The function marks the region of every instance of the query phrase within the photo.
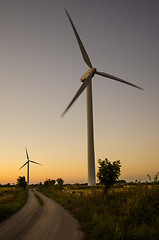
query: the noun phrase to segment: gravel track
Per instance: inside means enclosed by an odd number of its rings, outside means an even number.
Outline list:
[[[15,214],[10,217],[6,220],[0,223],[0,239],[3,240],[84,240],[84,235],[82,231],[80,231],[78,221],[71,216],[68,211],[51,199],[45,196],[34,189],[30,189],[28,192],[28,199],[26,204]],[[35,195],[36,194],[41,200],[42,204],[40,204]]]

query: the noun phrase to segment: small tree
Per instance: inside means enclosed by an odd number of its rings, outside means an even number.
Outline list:
[[[50,180],[50,185],[55,185],[56,181],[54,180]]]
[[[44,186],[48,186],[49,184],[49,180],[47,178],[44,182]]]
[[[20,175],[17,179],[17,185],[20,187],[26,188],[27,182],[25,180],[25,176],[21,177]]]
[[[46,179],[46,181],[44,181],[44,186],[48,186],[55,185],[56,181],[54,180]]]
[[[59,184],[58,185],[62,186],[64,182],[65,181],[61,178],[59,178],[55,181]]]
[[[159,172],[154,176],[154,180],[153,181],[151,177],[148,173],[147,175],[151,184],[159,184]]]
[[[97,176],[101,184],[104,185],[104,192],[106,193],[108,189],[109,189],[111,185],[115,184],[120,175],[120,171],[121,165],[119,160],[111,163],[106,157],[105,160],[103,160],[99,159],[98,162],[100,166],[99,165],[99,170],[97,174]]]

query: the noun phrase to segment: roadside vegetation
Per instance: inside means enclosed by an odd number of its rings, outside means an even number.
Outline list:
[[[118,181],[121,165],[119,160],[111,163],[108,159],[103,160],[99,160],[99,171],[97,175],[100,183],[93,187],[88,187],[87,184],[64,184],[64,181],[61,177],[56,180],[46,179],[43,184],[36,185],[38,191],[53,199],[66,209],[69,210],[74,217],[79,220],[82,230],[85,234],[85,239],[90,240],[159,240],[159,234],[159,173],[157,173],[153,180],[148,174],[148,181],[143,183],[139,181],[128,183],[123,180]],[[17,184],[15,187],[8,185],[5,187],[0,187],[0,222],[14,213],[23,206],[27,198],[27,194],[25,177],[19,177],[17,180]],[[43,204],[36,195],[41,205]]]
[[[106,239],[117,240],[159,240],[159,186],[156,184],[142,184],[138,182],[134,184],[122,187],[117,185],[109,189],[105,195],[104,193],[104,189],[99,186],[90,188],[85,186],[78,185],[74,186],[65,185],[62,191],[58,189],[54,186],[40,186],[39,191],[56,201],[70,211],[79,221],[81,223],[82,229],[86,234],[86,239],[90,239],[92,240],[97,239],[102,240]]]
[[[159,172],[155,176],[153,181],[148,174],[149,182],[142,183],[137,181],[128,184],[124,181],[118,181],[121,165],[119,160],[111,163],[106,157],[105,160],[99,160],[99,170],[97,174],[100,184],[94,187],[89,187],[86,185],[63,185],[63,182],[60,187],[50,180],[49,183],[39,186],[39,191],[56,201],[70,211],[79,221],[85,234],[85,239],[96,240],[157,240],[159,239],[159,182],[158,180]]]
[[[23,187],[21,187],[17,184],[16,186],[0,187],[0,222],[6,219],[13,214],[19,210],[25,203],[27,199],[27,190]]]

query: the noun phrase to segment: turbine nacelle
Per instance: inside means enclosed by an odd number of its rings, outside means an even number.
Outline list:
[[[95,68],[93,68],[91,61],[85,49],[77,31],[73,23],[69,14],[65,8],[65,10],[71,24],[76,38],[80,49],[84,60],[87,65],[89,68],[89,69],[81,78],[82,85],[81,86],[70,103],[62,114],[61,116],[64,116],[65,114],[72,105],[76,100],[88,86],[90,84],[91,80],[94,75],[95,74],[99,75],[108,79],[114,80],[120,82],[134,87],[139,89],[144,90],[136,85],[126,81],[120,78],[104,72],[100,72]]]
[[[91,68],[81,77],[80,81],[81,79],[81,82],[85,82],[84,81],[90,74],[94,74],[91,76],[93,77],[96,71],[96,68]]]

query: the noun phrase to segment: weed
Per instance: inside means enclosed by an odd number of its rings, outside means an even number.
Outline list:
[[[39,195],[34,192],[34,194],[38,201],[40,206],[43,206],[44,205],[42,199],[38,196]]]
[[[27,191],[20,188],[19,189],[11,188],[6,188],[5,190],[0,188],[0,222],[4,220],[17,211],[24,205],[27,199]]]
[[[67,189],[60,191],[53,187],[46,188],[42,186],[38,190],[52,198],[71,212],[80,222],[83,230],[86,234],[86,239],[98,239],[102,240],[106,239],[119,240],[155,240],[159,239],[159,234],[158,230],[159,226],[159,188],[156,184],[151,186],[138,183],[134,186],[121,188],[111,188],[105,196],[100,188],[86,188],[78,190],[77,186],[73,191],[67,185]]]

